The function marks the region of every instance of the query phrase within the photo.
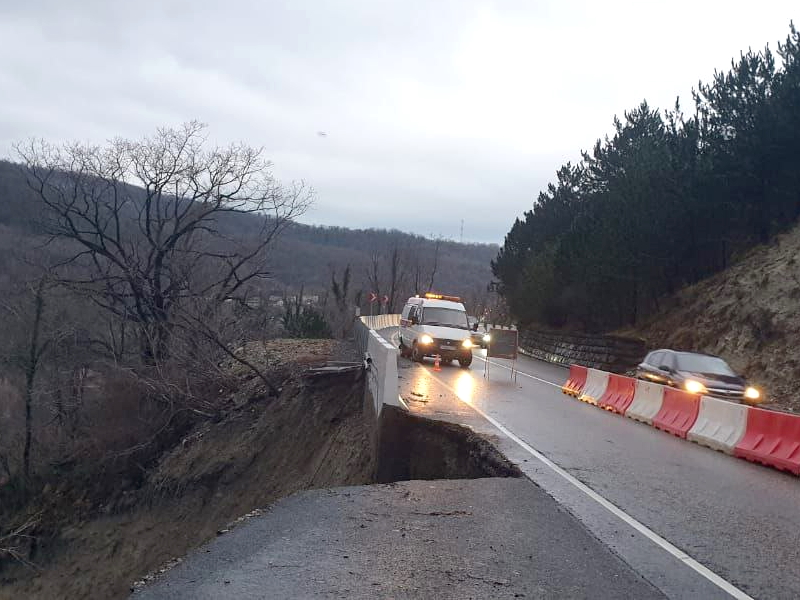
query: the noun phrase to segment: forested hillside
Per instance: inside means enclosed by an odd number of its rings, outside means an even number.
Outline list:
[[[614,134],[597,142],[578,164],[565,164],[531,209],[515,221],[492,268],[512,311],[521,321],[599,330],[635,323],[659,308],[659,298],[726,268],[740,253],[790,227],[800,215],[800,35],[793,24],[785,41],[774,51],[744,52],[728,71],[715,73],[710,83],[699,82],[688,110],[677,102],[672,110],[661,111],[645,102],[614,120]]]
[[[355,230],[338,227],[314,227],[295,223],[289,227],[275,249],[275,267],[276,279],[295,288],[304,284],[315,289],[327,289],[330,285],[331,270],[341,271],[349,263],[355,278],[365,290],[388,295],[391,284],[392,253],[398,251],[397,277],[403,292],[426,291],[429,287],[466,297],[485,292],[492,276],[490,265],[498,250],[498,246],[485,244],[463,244],[446,240],[434,240],[394,230]],[[376,260],[378,271],[377,279],[374,272]]]
[[[448,293],[464,296],[473,304],[485,304],[487,300],[486,288],[492,278],[490,263],[497,253],[499,247],[488,244],[462,244],[447,240],[436,240],[394,230],[356,230],[339,227],[310,226],[292,222],[282,233],[271,250],[269,263],[270,277],[261,289],[267,292],[292,295],[302,290],[308,295],[324,295],[331,290],[333,276],[342,279],[345,268],[350,267],[350,288],[365,308],[369,292],[390,296],[392,311],[397,309],[404,296],[433,288]],[[0,160],[0,244],[18,245],[17,240],[34,234],[36,221],[42,210],[41,200],[27,185],[24,172],[19,165]],[[233,214],[224,219],[225,234],[242,237],[255,234],[259,223],[248,215]],[[0,278],[9,271],[1,270]]]

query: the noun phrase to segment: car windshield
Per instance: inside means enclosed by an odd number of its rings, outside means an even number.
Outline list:
[[[677,367],[679,371],[735,376],[735,373],[724,360],[715,357],[697,354],[679,354],[677,357]]]
[[[423,311],[423,318],[422,323],[429,325],[437,325],[469,329],[466,313],[464,311],[439,307],[426,307]]]

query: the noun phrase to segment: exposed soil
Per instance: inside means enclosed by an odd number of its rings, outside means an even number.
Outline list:
[[[796,392],[800,379],[800,355],[796,352],[800,342],[800,227],[796,227],[770,244],[753,249],[727,270],[699,283],[684,289],[668,300],[662,311],[632,333],[645,337],[650,347],[665,347],[700,351],[718,355],[726,359],[734,369],[765,390],[766,406],[800,412],[800,397]]]
[[[499,452],[490,442],[466,428],[455,424],[431,420],[411,414],[397,407],[385,406],[382,415],[377,481],[383,483],[401,480],[427,480],[453,478],[467,479],[489,477],[521,477],[522,473]]]
[[[232,522],[264,509],[279,498],[301,490],[372,483],[379,473],[382,480],[518,475],[518,471],[484,441],[467,429],[387,412],[398,433],[379,442],[387,455],[377,452],[379,439],[371,399],[365,397],[362,370],[313,378],[303,376],[307,369],[326,361],[356,358],[353,349],[330,341],[285,340],[238,349],[283,383],[280,397],[267,397],[260,380],[234,362],[227,367],[241,378],[241,387],[229,398],[230,408],[220,420],[199,422],[150,468],[138,487],[124,486],[102,498],[83,498],[81,506],[74,505],[80,494],[63,482],[47,486],[28,505],[16,511],[0,511],[0,518],[19,523],[27,514],[40,513],[49,527],[35,531],[38,539],[29,556],[36,569],[0,558],[0,598],[122,598],[128,596],[133,583],[169,564],[212,537],[226,532]]]

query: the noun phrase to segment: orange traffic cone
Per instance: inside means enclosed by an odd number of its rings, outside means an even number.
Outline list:
[[[436,354],[438,355],[435,355],[434,367],[433,371],[441,371],[440,362],[440,355]]]

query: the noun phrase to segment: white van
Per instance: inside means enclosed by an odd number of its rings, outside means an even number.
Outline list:
[[[461,367],[466,369],[472,363],[472,343],[471,332],[465,308],[458,297],[446,296],[438,294],[428,293],[421,297],[417,296],[409,298],[402,311],[399,329],[399,344],[401,355],[409,357],[414,361],[421,362],[425,356],[439,356],[444,363],[458,360]]]

